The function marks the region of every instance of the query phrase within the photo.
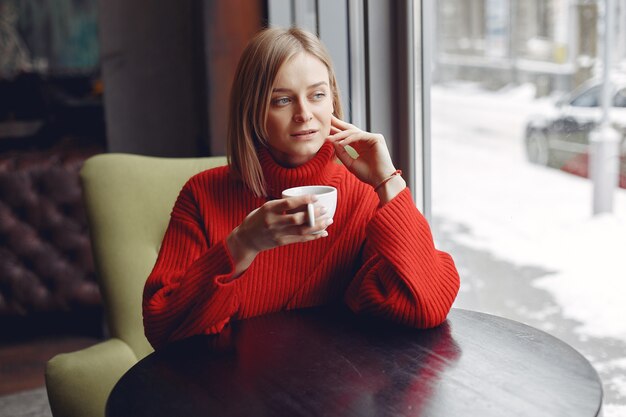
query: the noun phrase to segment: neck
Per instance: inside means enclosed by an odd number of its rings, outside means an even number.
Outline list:
[[[307,185],[323,185],[328,183],[338,168],[338,166],[334,161],[334,149],[331,143],[325,143],[314,157],[305,163],[295,167],[285,167],[278,164],[266,148],[260,148],[258,151],[259,158],[267,186],[267,193],[270,198],[279,198],[283,190],[291,187]]]

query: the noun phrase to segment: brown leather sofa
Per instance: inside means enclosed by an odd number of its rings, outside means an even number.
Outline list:
[[[96,284],[90,244],[78,175],[85,159],[94,154],[102,151],[97,145],[79,146],[75,144],[62,143],[48,149],[4,151],[0,153],[0,318],[25,317],[63,311],[80,319],[81,312],[97,310],[101,303],[100,293]]]

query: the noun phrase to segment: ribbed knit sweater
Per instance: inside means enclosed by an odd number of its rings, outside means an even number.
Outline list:
[[[269,198],[258,198],[239,180],[235,179],[227,166],[211,169],[194,176],[184,185],[174,206],[156,263],[146,283],[143,298],[144,333],[156,349],[169,342],[198,334],[218,333],[230,321],[281,310],[320,305],[343,300],[354,312],[373,314],[417,328],[433,327],[444,321],[458,291],[459,279],[453,260],[448,254],[435,249],[430,229],[425,219],[417,209],[407,188],[382,207],[372,187],[360,181],[343,166],[335,162],[333,146],[327,142],[312,160],[296,168],[286,168],[277,164],[266,149],[259,150],[259,157],[268,187]],[[233,279],[234,263],[224,239],[249,213],[271,199],[280,197],[282,190],[296,185],[330,185],[338,189],[337,209],[326,237],[314,241],[283,246],[261,252],[243,274]]]

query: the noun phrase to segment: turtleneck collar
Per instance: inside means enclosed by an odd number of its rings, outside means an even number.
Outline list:
[[[259,159],[267,185],[268,197],[280,198],[282,191],[288,188],[307,185],[328,185],[340,165],[334,163],[334,149],[331,143],[326,142],[312,159],[304,164],[297,167],[291,168],[284,167],[278,164],[273,158],[267,148],[263,147],[258,147],[258,153]]]

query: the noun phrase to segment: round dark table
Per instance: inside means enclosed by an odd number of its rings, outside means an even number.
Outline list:
[[[365,317],[358,317],[343,309],[319,309],[315,308],[274,314],[234,322],[218,336],[197,336],[171,344],[141,360],[120,379],[108,398],[106,417],[211,416],[291,416],[357,416],[361,417],[410,416],[480,417],[541,416],[588,417],[600,415],[602,400],[601,382],[592,366],[573,348],[544,332],[511,320],[472,311],[452,309],[446,322],[434,329],[416,330]]]

